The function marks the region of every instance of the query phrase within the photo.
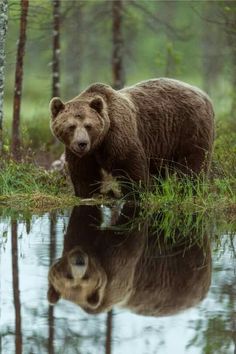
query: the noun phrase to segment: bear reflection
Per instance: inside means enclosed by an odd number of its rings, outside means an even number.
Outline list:
[[[211,276],[211,260],[209,243],[205,235],[201,246],[197,243],[199,237],[196,233],[196,229],[193,225],[188,237],[183,238],[179,230],[174,229],[175,241],[168,245],[166,241],[166,235],[162,227],[163,213],[156,216],[155,227],[148,221],[139,222],[137,218],[139,211],[126,204],[121,211],[117,207],[105,210],[110,212],[110,225],[103,225],[107,215],[101,207],[89,206],[80,206],[73,209],[65,237],[62,257],[53,264],[49,272],[49,280],[48,299],[51,303],[55,303],[61,298],[74,302],[87,312],[93,314],[108,311],[115,306],[126,308],[139,314],[153,316],[170,315],[195,305],[204,298],[209,288]]]

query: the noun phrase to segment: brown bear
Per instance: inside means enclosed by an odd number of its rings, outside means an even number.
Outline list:
[[[199,89],[174,79],[161,78],[142,82],[130,87],[117,91],[104,84],[96,83],[90,86],[78,96],[64,104],[59,98],[53,98],[50,103],[52,132],[66,147],[66,159],[76,196],[89,197],[99,188],[102,179],[101,168],[123,182],[124,191],[128,185],[127,181],[148,183],[152,175],[164,176],[167,171],[176,171],[180,174],[195,176],[203,172],[207,173],[210,165],[214,135],[214,114],[212,104],[208,96]]]
[[[51,303],[55,303],[61,298],[74,302],[87,312],[93,314],[111,310],[115,306],[126,308],[136,313],[152,316],[170,315],[195,305],[204,298],[209,288],[211,276],[211,260],[209,243],[206,236],[198,235],[202,230],[197,219],[196,222],[197,228],[191,223],[191,230],[182,237],[180,225],[172,230],[172,243],[168,243],[170,234],[166,238],[165,224],[166,217],[160,213],[156,219],[154,228],[152,223],[135,218],[138,214],[138,209],[126,204],[116,220],[111,226],[104,224],[103,214],[98,206],[79,206],[74,208],[69,223],[65,237],[62,257],[53,264],[49,272],[49,282],[48,299]]]

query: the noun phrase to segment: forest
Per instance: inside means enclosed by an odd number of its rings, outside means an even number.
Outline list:
[[[54,197],[64,203],[65,195],[67,202],[74,203],[69,180],[65,175],[52,170],[51,164],[59,159],[63,151],[63,145],[54,139],[49,126],[49,102],[52,97],[59,96],[65,101],[77,95],[93,82],[107,83],[116,89],[144,80],[159,77],[168,77],[178,79],[202,88],[212,99],[216,117],[216,135],[210,181],[199,182],[195,193],[190,181],[184,181],[184,192],[180,197],[181,182],[168,179],[163,182],[166,193],[159,193],[158,186],[154,192],[141,194],[144,201],[154,206],[166,201],[172,205],[182,203],[187,208],[194,204],[207,205],[211,208],[217,206],[220,197],[222,207],[233,211],[235,207],[236,149],[235,87],[236,83],[236,6],[234,1],[144,1],[140,0],[120,1],[72,1],[2,0],[1,5],[1,67],[0,100],[1,159],[0,198],[4,203],[53,204]],[[193,202],[194,193],[198,198],[197,202]]]
[[[0,268],[0,304],[1,308],[0,353],[33,354],[99,354],[165,353],[172,354],[236,354],[236,290],[235,286],[236,228],[236,2],[229,0],[216,1],[172,0],[0,0]],[[212,100],[215,113],[215,132],[213,156],[209,176],[199,175],[194,180],[188,176],[167,175],[165,179],[155,176],[149,189],[138,183],[133,184],[129,195],[121,195],[119,183],[110,177],[102,186],[103,191],[112,190],[114,195],[96,195],[91,198],[76,197],[64,159],[64,145],[54,137],[50,128],[50,114],[49,103],[53,97],[59,97],[65,102],[78,95],[94,82],[105,83],[118,90],[145,80],[164,77],[181,80],[206,92]],[[86,245],[87,265],[98,260],[94,273],[107,262],[107,286],[115,296],[114,303],[103,312],[93,315],[61,295],[54,289],[55,301],[50,301],[50,275],[54,265],[65,264],[78,247],[83,249]],[[61,278],[65,288],[77,277],[67,269]],[[128,299],[116,298],[116,290],[128,283]],[[98,296],[88,296],[85,301],[95,308]],[[86,267],[80,255],[77,266]],[[90,281],[86,270],[83,281]],[[140,312],[146,306],[147,313]]]

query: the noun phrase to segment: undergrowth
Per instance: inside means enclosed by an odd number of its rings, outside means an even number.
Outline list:
[[[235,123],[222,124],[218,125],[210,179],[198,178],[193,182],[191,179],[185,177],[180,180],[173,176],[164,180],[154,179],[154,183],[151,189],[147,190],[143,190],[140,188],[134,188],[134,195],[137,196],[137,201],[141,203],[147,213],[152,213],[158,210],[208,211],[206,210],[225,211],[235,216],[236,210],[236,130]],[[30,208],[41,209],[59,208],[77,204],[80,200],[74,197],[74,192],[68,177],[58,172],[49,171],[31,162],[22,162],[19,164],[15,162],[8,157],[0,161],[0,206],[9,207],[19,209],[30,207]],[[102,198],[90,200],[90,202],[95,203],[101,202]]]
[[[189,178],[186,177],[181,180],[174,176],[173,176],[161,181],[160,182],[157,178],[154,184],[153,190],[149,191],[145,191],[141,193],[141,202],[145,207],[147,214],[152,213],[156,210],[164,210],[162,211],[172,210],[178,213],[178,210],[194,212],[194,211],[203,212],[212,210],[221,211],[236,212],[236,196],[235,192],[236,188],[236,179],[232,178],[215,178],[211,180],[197,179],[193,181]]]

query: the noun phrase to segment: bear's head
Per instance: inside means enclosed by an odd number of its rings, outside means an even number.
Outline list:
[[[82,307],[86,311],[89,313],[96,313],[96,309],[100,306],[103,298],[104,292],[107,282],[107,277],[103,267],[99,264],[98,260],[88,256],[80,247],[76,247],[61,258],[51,267],[49,274],[49,280],[48,299],[50,303],[54,304],[61,298],[71,301]]]
[[[60,98],[55,97],[50,101],[51,121],[51,129],[54,135],[70,150],[79,157],[83,156],[94,150],[104,139],[110,127],[110,122],[108,114],[107,107],[105,100],[100,96],[94,94],[84,98],[80,98],[78,97],[66,103],[63,103]]]

